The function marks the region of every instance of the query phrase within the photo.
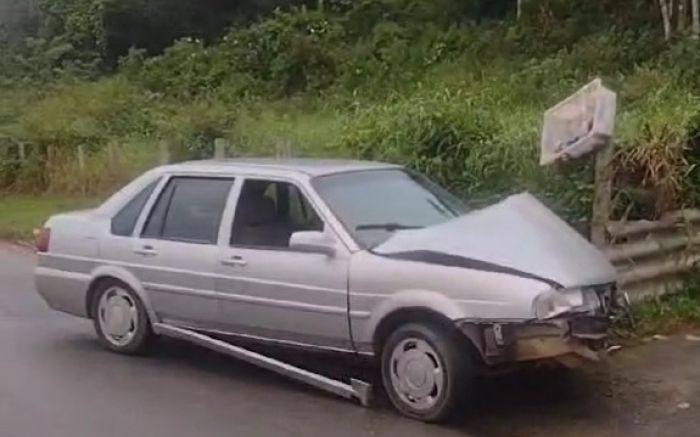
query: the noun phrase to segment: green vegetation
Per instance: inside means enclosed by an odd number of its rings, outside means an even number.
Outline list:
[[[368,158],[400,162],[427,173],[474,202],[526,189],[536,193],[571,220],[585,219],[590,211],[592,175],[590,163],[582,162],[565,172],[537,167],[539,129],[543,110],[598,75],[620,93],[615,192],[616,216],[652,218],[669,209],[698,203],[697,151],[700,116],[700,43],[681,31],[665,42],[655,3],[643,0],[538,0],[525,2],[521,19],[514,20],[515,1],[405,0],[224,2],[210,0],[204,8],[192,0],[169,0],[166,9],[142,0],[36,0],[36,11],[21,12],[0,41],[0,191],[92,195],[103,193],[157,162],[159,143],[168,142],[175,160],[205,157],[212,153],[214,137],[226,137],[236,155],[268,155],[291,149],[294,155]],[[27,144],[28,160],[18,161],[15,143]],[[81,170],[77,158],[79,145],[86,153],[87,168]]]
[[[685,282],[685,285],[679,292],[659,297],[649,298],[633,304],[629,310],[630,317],[620,317],[615,326],[615,331],[621,338],[633,338],[644,337],[657,334],[670,334],[680,332],[700,325],[700,281],[696,274]]]
[[[34,229],[41,227],[48,216],[59,212],[91,207],[95,205],[96,201],[92,199],[68,197],[46,196],[39,197],[24,195],[12,195],[0,197],[0,239],[17,240],[31,240]]]

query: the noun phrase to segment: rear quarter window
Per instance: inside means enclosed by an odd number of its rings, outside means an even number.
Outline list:
[[[111,234],[119,236],[132,236],[137,221],[144,206],[160,180],[161,179],[157,179],[144,188],[125,205],[113,218],[111,222]]]

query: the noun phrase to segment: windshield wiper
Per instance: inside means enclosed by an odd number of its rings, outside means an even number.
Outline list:
[[[364,230],[373,230],[377,229],[392,232],[399,230],[414,229],[418,229],[424,226],[407,225],[398,223],[381,223],[379,224],[365,224],[356,226],[355,230],[359,231]]]

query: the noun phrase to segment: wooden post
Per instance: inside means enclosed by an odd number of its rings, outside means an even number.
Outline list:
[[[519,21],[522,15],[522,4],[523,0],[517,0],[516,19]]]
[[[284,140],[277,143],[276,148],[276,156],[279,160],[279,158],[288,158],[292,156],[292,147],[291,142],[287,140]]]
[[[84,172],[85,168],[85,157],[84,146],[80,143],[77,148],[77,156],[79,168],[81,172]]]
[[[226,157],[226,153],[227,143],[226,139],[222,138],[216,138],[214,141],[214,158],[218,160],[227,158]]]
[[[85,155],[84,146],[80,143],[77,148],[77,155],[80,177],[80,183],[82,194],[85,195],[86,191],[86,182],[85,178],[86,174],[85,168],[86,169]]]
[[[18,142],[18,152],[19,160],[23,162],[26,160],[26,148],[25,144],[20,142],[19,144]]]
[[[594,192],[591,225],[591,240],[593,244],[600,248],[606,247],[607,243],[607,226],[611,213],[612,187],[614,171],[613,173],[614,146],[611,142],[596,152],[595,159],[595,169]]]
[[[116,162],[119,158],[115,144],[113,142],[109,142],[107,146],[107,150],[108,158],[112,163]]]
[[[166,140],[161,140],[159,143],[159,161],[160,165],[165,165],[169,163],[170,161],[170,151],[169,144]]]
[[[700,4],[699,0],[691,0],[692,18],[692,37],[697,40],[700,36]]]

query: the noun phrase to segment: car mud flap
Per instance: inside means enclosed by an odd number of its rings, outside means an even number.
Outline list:
[[[370,406],[372,398],[372,388],[371,384],[351,378],[350,384],[321,375],[264,355],[217,339],[195,331],[157,322],[153,327],[156,333],[164,336],[187,341],[227,355],[290,378],[347,399],[356,399],[365,407]]]

